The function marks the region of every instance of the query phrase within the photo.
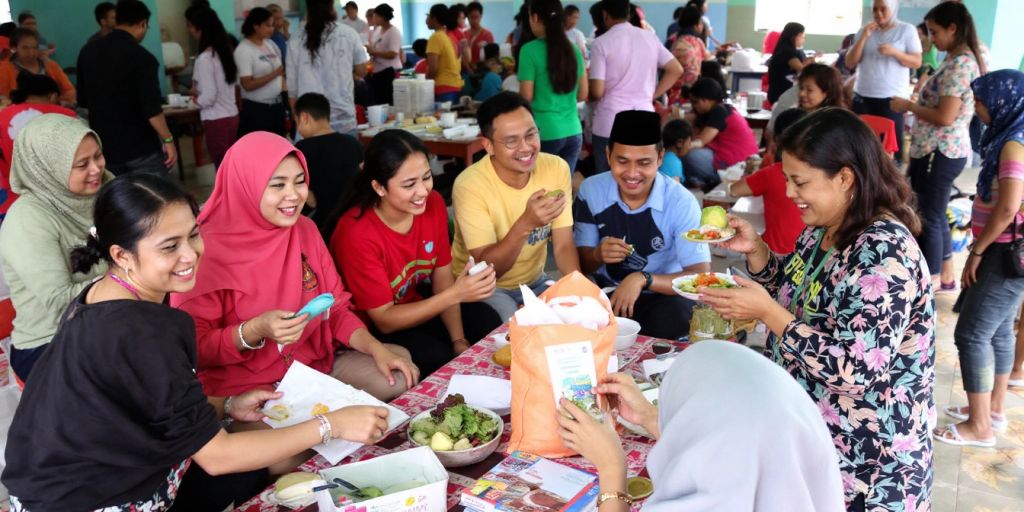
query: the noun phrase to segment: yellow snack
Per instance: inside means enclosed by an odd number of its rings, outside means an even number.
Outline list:
[[[320,415],[327,414],[330,410],[328,406],[322,403],[316,403],[311,410],[311,415],[314,416]]]
[[[512,360],[511,345],[506,345],[500,349],[493,354],[493,359],[495,363],[506,368],[510,368]]]
[[[277,404],[264,411],[266,416],[275,421],[283,421],[289,418],[291,414],[291,412],[288,406],[283,404]]]
[[[430,124],[435,122],[437,120],[432,116],[420,116],[415,119],[415,124]]]

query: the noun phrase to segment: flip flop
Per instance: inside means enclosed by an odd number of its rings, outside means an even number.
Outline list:
[[[999,432],[1005,432],[1008,427],[1008,419],[1003,415],[998,415],[992,412],[990,421],[993,430]],[[945,414],[950,417],[962,422],[968,420],[968,414],[961,413],[959,410],[962,406],[946,406],[944,409]]]
[[[1024,379],[1010,379],[1007,384],[1011,387],[1019,387],[1024,388]]]
[[[996,443],[996,439],[994,436],[985,440],[968,440],[963,438],[958,432],[955,424],[951,424],[945,427],[945,431],[936,430],[933,434],[934,440],[944,443],[957,446],[964,446],[983,447],[987,448],[994,447]]]

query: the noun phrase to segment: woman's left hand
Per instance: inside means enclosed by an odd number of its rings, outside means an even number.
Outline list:
[[[904,113],[910,110],[912,103],[910,100],[903,98],[895,97],[890,100],[890,109],[898,113]]]
[[[241,422],[253,422],[260,421],[264,416],[262,409],[266,401],[283,398],[283,393],[273,391],[264,389],[252,389],[234,397],[231,401],[230,411],[227,411],[227,415],[234,420]]]
[[[724,318],[731,320],[749,320],[754,319],[763,320],[768,310],[776,303],[764,287],[754,281],[737,276],[733,276],[736,282],[741,287],[729,289],[703,288],[698,290],[700,301],[707,304]]]
[[[622,448],[622,443],[613,427],[616,422],[615,415],[611,412],[607,413],[603,423],[597,421],[570,401],[563,398],[560,402],[560,407],[556,417],[559,427],[559,434],[567,448],[574,450],[593,464],[597,469],[599,473],[611,470],[620,470],[625,467],[625,454]]]
[[[419,380],[419,369],[411,360],[395,353],[382,343],[377,342],[371,350],[370,354],[373,358],[379,371],[386,377],[389,385],[395,386],[394,377],[391,371],[399,371],[405,376],[407,388],[412,388]]]
[[[972,286],[977,280],[976,274],[977,270],[980,265],[982,258],[972,253],[968,255],[968,257],[965,263],[962,274],[962,288],[966,289]]]

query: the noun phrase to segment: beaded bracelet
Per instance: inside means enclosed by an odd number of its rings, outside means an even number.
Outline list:
[[[238,325],[238,333],[239,339],[243,348],[250,350],[257,350],[263,348],[265,345],[265,338],[261,338],[258,345],[254,346],[250,345],[245,339],[243,333],[243,328],[246,322],[245,320]]]

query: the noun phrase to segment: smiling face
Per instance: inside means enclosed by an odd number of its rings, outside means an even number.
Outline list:
[[[179,201],[164,206],[146,236],[137,242],[134,253],[117,246],[112,247],[111,252],[115,264],[122,269],[131,269],[128,275],[142,296],[160,299],[167,293],[186,293],[194,287],[196,272],[204,247],[195,218],[190,207],[183,202]]]
[[[658,150],[657,145],[633,146],[622,144],[610,144],[607,148],[610,171],[617,184],[621,198],[631,206],[635,203],[642,204],[647,200],[661,164],[663,152]]]
[[[492,163],[495,168],[511,172],[528,174],[535,168],[537,155],[540,151],[539,131],[530,112],[521,107],[513,111],[497,116],[493,121],[492,135],[484,140],[485,148],[492,158]]]
[[[786,194],[799,208],[802,222],[810,226],[838,227],[841,222],[850,203],[853,190],[854,175],[850,169],[845,168],[831,177],[823,170],[814,168],[787,152],[782,153],[783,172],[787,181]]]
[[[817,84],[813,78],[809,77],[799,81],[799,104],[800,108],[806,111],[810,111],[819,107],[824,102],[827,97],[825,91],[819,88]]]
[[[72,166],[67,185],[69,191],[78,196],[92,196],[97,193],[101,185],[101,181],[105,166],[105,160],[100,147],[95,137],[91,135],[87,135],[78,146],[72,161]]]
[[[265,219],[275,226],[283,228],[291,227],[298,222],[302,207],[305,203],[308,195],[308,187],[306,174],[298,158],[293,155],[289,155],[278,165],[271,177],[263,194],[260,204],[260,212]]]
[[[957,28],[955,24],[952,24],[948,27],[943,27],[930,20],[925,21],[930,34],[931,41],[939,51],[949,51],[954,49],[953,47],[956,43],[956,34]]]
[[[419,215],[426,211],[427,199],[433,187],[433,178],[426,155],[418,151],[410,154],[384,186],[376,181],[372,181],[372,186],[381,198],[381,208],[402,214]]]

